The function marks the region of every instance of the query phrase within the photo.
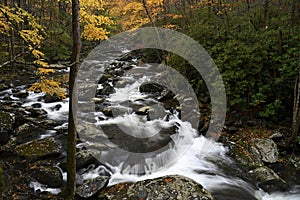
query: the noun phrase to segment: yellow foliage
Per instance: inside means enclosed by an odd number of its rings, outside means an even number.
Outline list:
[[[145,7],[142,0],[127,0],[123,1],[115,0],[110,0],[110,10],[112,15],[116,16],[118,22],[122,27],[122,31],[133,29],[135,29],[148,24],[151,23],[150,18],[154,24],[157,20],[170,19],[169,21],[176,19],[183,18],[184,16],[180,14],[167,13],[166,9],[167,5],[170,8],[175,8],[179,2],[178,0],[171,0],[167,1],[163,0],[145,0]],[[164,25],[164,27],[174,29],[179,29],[178,25],[173,25],[172,23]],[[175,9],[168,9],[169,13],[170,11]],[[147,7],[147,12],[146,10]]]
[[[53,80],[47,78],[43,76],[41,76],[41,78],[40,82],[36,83],[35,83],[28,89],[31,91],[39,91],[47,93],[51,95],[56,95],[62,99],[66,98],[66,94],[64,90],[60,87],[60,83],[57,82]]]
[[[81,34],[82,37],[88,40],[104,40],[108,39],[108,34],[110,33],[106,28],[112,25],[114,25],[114,21],[107,16],[106,15],[106,11],[103,7],[107,4],[104,1],[100,0],[82,0],[81,3],[81,9],[80,14],[81,16],[80,21],[83,25],[83,31]]]

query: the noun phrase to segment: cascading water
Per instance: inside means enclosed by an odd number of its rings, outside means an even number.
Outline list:
[[[79,119],[80,123],[78,128],[81,133],[81,143],[76,147],[81,148],[95,149],[101,151],[101,156],[97,158],[110,167],[112,172],[109,185],[123,182],[144,180],[174,174],[186,176],[194,180],[211,192],[216,199],[244,200],[251,199],[273,200],[280,199],[295,200],[300,198],[300,191],[299,186],[295,186],[293,190],[285,193],[279,192],[268,194],[239,177],[239,170],[233,161],[226,155],[227,149],[222,144],[198,134],[194,126],[190,121],[182,119],[176,110],[166,109],[153,96],[141,93],[139,89],[143,82],[155,79],[159,74],[157,69],[150,65],[138,66],[134,58],[131,62],[130,71],[135,73],[126,73],[118,78],[117,83],[108,81],[114,91],[104,99],[79,99]],[[121,55],[129,51],[125,49],[121,52],[113,52],[102,56],[100,60],[89,60],[85,62],[86,67],[92,66],[91,70],[86,71],[85,80],[79,80],[79,85],[89,82],[86,86],[94,86],[90,91],[88,87],[80,90],[83,96],[95,97],[95,92],[104,89],[103,85],[95,81],[94,70],[102,73],[106,70],[118,70],[119,62],[115,60]],[[57,104],[39,102],[44,110],[48,111],[48,118],[65,122],[68,110],[68,98],[63,103],[59,103],[61,107],[58,111],[51,109]],[[106,169],[102,166],[87,169],[80,175],[83,180],[92,179],[104,173]],[[22,106],[28,106],[35,103],[42,94],[30,93]],[[103,105],[110,108],[111,116],[109,117],[103,113],[103,109],[97,110],[94,100],[104,101]],[[32,181],[31,188],[58,193],[57,189],[46,188]],[[147,115],[137,115],[136,110],[140,108],[150,109]],[[186,98],[181,102],[188,102],[192,99]],[[56,130],[67,126],[66,125],[55,127]],[[132,153],[133,157],[127,156],[128,152]],[[8,94],[12,91],[3,91]]]

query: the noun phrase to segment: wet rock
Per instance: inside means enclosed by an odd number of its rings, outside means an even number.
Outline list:
[[[31,115],[30,113],[30,117],[37,118],[41,118],[39,119],[44,118],[48,117],[47,116],[47,112],[43,109],[37,108],[32,108],[30,111]]]
[[[26,98],[29,94],[27,90],[23,90],[19,91],[12,95],[19,98]]]
[[[241,167],[246,169],[247,170],[252,169],[263,166],[263,163],[261,159],[260,160],[260,155],[257,149],[255,148],[248,150],[247,149],[235,144],[231,147],[231,155],[234,159]]]
[[[41,108],[42,107],[41,103],[35,103],[31,105],[33,106],[31,107],[36,108]]]
[[[145,106],[140,108],[135,112],[137,115],[146,115],[149,113],[149,109],[150,110],[153,108],[149,106]]]
[[[34,169],[33,175],[35,179],[41,183],[46,185],[50,187],[58,187],[62,186],[63,182],[63,177],[61,172],[57,167],[47,166],[41,166]]]
[[[145,153],[152,152],[158,150],[162,150],[168,146],[166,145],[172,143],[171,135],[176,134],[177,129],[176,125],[169,127],[158,127],[157,133],[154,134],[150,136],[146,129],[141,127],[135,129],[119,124],[105,124],[100,126],[105,136],[113,143],[124,150],[137,153]],[[133,140],[135,145],[131,145]]]
[[[103,112],[103,114],[109,117],[116,117],[122,115],[124,115],[126,113],[131,113],[132,110],[130,108],[120,107],[108,107],[104,108],[102,112]]]
[[[51,128],[58,126],[60,123],[54,120],[48,119],[46,119],[42,121],[39,123],[44,125],[43,126]]]
[[[62,148],[60,144],[52,137],[49,137],[44,139],[38,140],[34,140],[30,142],[16,146],[15,150],[18,155],[21,156],[32,159],[42,157],[50,156],[59,154],[62,152]]]
[[[95,195],[98,191],[107,186],[109,181],[109,177],[105,176],[98,176],[97,178],[90,180],[86,181],[84,184],[77,188],[76,193],[76,195],[82,198],[89,198]]]
[[[36,126],[29,123],[25,123],[15,129],[14,134],[17,138],[17,143],[22,144],[20,143],[25,143],[38,138],[41,134],[45,133],[45,130],[41,128]]]
[[[94,150],[83,150],[76,153],[76,170],[81,169],[97,162],[96,156],[100,153],[99,152]],[[67,162],[65,159],[60,165],[61,169],[62,168],[65,172],[67,167]]]
[[[254,145],[253,146],[259,151],[262,161],[269,163],[273,163],[277,161],[278,159],[278,154],[279,156],[278,149],[276,143],[272,140],[270,139],[256,138],[251,140],[251,143],[252,141]]]
[[[61,100],[58,96],[54,95],[47,94],[43,97],[46,104],[47,103],[51,103],[61,101]]]
[[[109,95],[115,93],[115,89],[110,85],[106,84],[108,85],[104,85],[103,87],[104,88],[100,90],[99,94],[102,95]]]
[[[98,83],[98,84],[102,84],[106,82],[108,79],[109,78],[105,75],[102,75],[99,80]]]
[[[96,102],[94,103],[97,104],[102,103],[106,100],[103,98],[98,98],[94,97],[96,98],[92,98],[92,101]]]
[[[142,84],[139,88],[140,92],[145,93],[160,93],[165,89],[162,86],[156,83],[146,83]]]
[[[258,168],[257,168],[252,172],[255,178],[258,182],[258,186],[264,190],[268,192],[279,191],[277,190],[283,191],[287,190],[288,186],[286,182],[282,179],[271,169],[267,167],[260,167]]]
[[[191,199],[212,200],[213,198],[211,194],[207,190],[203,188],[203,186],[188,178],[176,175],[168,176],[152,179],[142,181],[135,183],[123,183],[112,186],[101,190],[98,197],[101,199],[150,199],[148,200],[165,199],[175,200],[178,199]]]
[[[13,127],[12,126],[15,120],[14,116],[8,113],[0,111],[0,144],[3,145],[7,143],[8,142],[13,131]]]

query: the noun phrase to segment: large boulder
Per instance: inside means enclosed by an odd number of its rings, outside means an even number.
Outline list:
[[[62,153],[62,147],[53,137],[49,137],[41,140],[34,140],[30,142],[26,143],[16,146],[15,150],[18,155],[21,156],[31,159],[37,158],[50,156],[55,155]]]
[[[116,199],[120,200],[131,199],[142,199],[155,200],[160,199],[177,200],[199,199],[204,200],[209,200],[213,199],[212,195],[201,185],[194,181],[188,178],[176,175],[168,176],[152,179],[142,181],[135,183],[123,183],[112,186],[107,188],[100,191],[99,195],[99,199]]]
[[[276,144],[273,140],[269,139],[261,138],[254,138],[256,139],[252,139],[253,144],[253,148],[256,148],[258,151],[260,155],[261,160],[264,162],[270,163],[274,163],[279,159],[278,156],[279,156],[278,149]]]

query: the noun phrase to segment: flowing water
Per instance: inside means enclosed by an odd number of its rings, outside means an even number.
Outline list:
[[[211,192],[216,199],[245,200],[250,199],[274,200],[278,199],[293,200],[300,199],[300,186],[296,186],[288,192],[279,192],[268,194],[246,181],[241,179],[239,175],[241,170],[237,167],[231,158],[226,155],[227,151],[226,147],[214,140],[198,135],[192,124],[187,121],[182,121],[178,112],[166,109],[154,98],[150,95],[143,94],[139,92],[139,88],[142,83],[158,73],[151,74],[151,66],[146,65],[142,67],[132,64],[132,70],[148,70],[147,77],[141,73],[136,78],[135,73],[125,73],[119,80],[128,83],[117,86],[112,82],[109,83],[115,87],[115,92],[107,97],[105,101],[110,107],[116,110],[113,117],[108,117],[104,115],[102,111],[96,111],[93,103],[92,111],[87,108],[84,112],[80,114],[80,123],[85,125],[88,124],[92,126],[92,130],[86,134],[93,134],[82,138],[82,143],[77,146],[82,147],[101,150],[104,156],[99,158],[102,161],[107,161],[107,165],[112,169],[112,174],[109,185],[113,185],[117,183],[131,181],[135,182],[141,180],[176,174],[185,176],[190,178],[202,185]],[[29,96],[23,101],[23,106],[29,106],[37,102],[41,103],[43,109],[48,112],[48,118],[66,122],[68,110],[68,99],[60,103],[44,103],[37,100],[44,94],[30,92]],[[137,150],[141,147],[133,148],[138,144],[128,140],[125,136],[119,140],[124,140],[124,145],[117,141],[112,143],[107,140],[117,136],[114,135],[110,138],[101,131],[98,136],[97,128],[110,124],[114,124],[125,133],[130,133],[130,138],[138,138],[144,140],[140,143],[146,146],[149,142],[150,147],[143,147],[145,152],[136,152],[134,159],[141,159],[139,160],[130,160],[126,153]],[[157,134],[161,129],[173,127],[176,126],[176,133],[166,139],[172,145],[165,145],[162,151],[154,151],[150,154],[145,151],[152,148],[157,149],[151,145],[167,138]],[[147,116],[137,115],[133,110],[133,106],[144,106],[150,105],[151,109],[156,109],[150,121]],[[91,179],[104,172],[103,166],[98,166],[91,169],[87,169],[81,176],[83,180]],[[56,189],[46,188],[36,182],[32,182],[30,186],[36,190],[37,189],[48,191],[55,193],[60,191]],[[113,65],[105,66],[98,63],[100,68],[116,67]],[[51,109],[58,104],[62,105],[59,110]],[[95,87],[99,90],[103,88],[103,84],[99,84]],[[86,102],[81,101],[79,107],[83,108]],[[106,63],[117,62],[111,59]],[[66,127],[67,123],[56,128]],[[8,90],[4,92],[8,94],[12,91]],[[52,133],[40,137],[48,137]],[[86,121],[81,117],[86,115]],[[121,145],[122,152],[118,150]],[[137,158],[137,154],[141,156]],[[134,173],[142,171],[142,173]],[[17,101],[20,99],[13,99]]]

